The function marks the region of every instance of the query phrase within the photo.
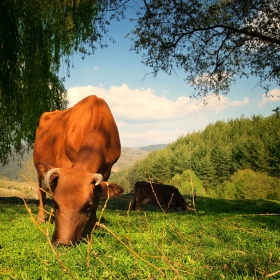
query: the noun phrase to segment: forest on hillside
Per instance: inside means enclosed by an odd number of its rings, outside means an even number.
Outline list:
[[[242,116],[236,119],[230,119],[226,121],[218,121],[214,124],[210,124],[202,131],[197,131],[181,137],[176,141],[168,145],[164,150],[151,152],[147,157],[128,168],[111,176],[110,180],[120,184],[129,192],[133,189],[135,182],[142,180],[150,180],[174,185],[184,194],[188,194],[194,186],[200,195],[233,199],[247,198],[280,199],[280,117],[275,114],[268,117],[254,115],[249,118]]]

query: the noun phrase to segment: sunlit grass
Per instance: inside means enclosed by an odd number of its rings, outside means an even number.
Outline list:
[[[131,194],[110,200],[103,213],[100,228],[94,231],[91,239],[85,234],[85,240],[77,246],[56,249],[57,257],[53,252],[46,237],[31,218],[21,200],[0,199],[0,279],[280,279],[280,227],[279,220],[280,206],[278,202],[262,200],[231,201],[206,198],[198,198],[196,202],[197,215],[194,211],[176,213],[171,211],[167,214],[152,206],[143,207],[142,212],[129,211],[129,203],[132,199]],[[37,217],[37,206],[31,201],[27,201],[32,216]],[[45,233],[52,234],[53,224],[47,223],[41,226]],[[100,204],[99,210],[100,214],[105,201]]]

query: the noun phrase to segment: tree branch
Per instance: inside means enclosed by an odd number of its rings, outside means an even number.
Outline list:
[[[233,31],[233,32],[246,35],[254,38],[258,38],[262,40],[263,41],[271,43],[276,43],[274,44],[280,45],[280,39],[278,39],[267,36],[255,31],[250,31],[246,28],[240,29],[225,25],[215,25],[211,28],[223,28],[227,30]]]
[[[183,37],[194,34],[194,33],[199,32],[211,30],[214,30],[218,28],[222,28],[236,33],[246,35],[254,38],[258,38],[265,42],[274,43],[278,45],[280,45],[280,39],[273,38],[268,36],[266,36],[258,32],[253,31],[251,32],[245,28],[241,29],[225,25],[213,25],[213,26],[202,28],[196,28],[188,32],[185,32],[180,35],[172,45],[171,43],[168,47],[167,45],[166,48],[171,48],[176,47],[176,46]]]

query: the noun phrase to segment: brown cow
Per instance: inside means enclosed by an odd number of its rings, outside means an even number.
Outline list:
[[[119,185],[106,183],[110,175],[112,166],[118,159],[120,155],[120,141],[117,127],[110,110],[108,106],[104,100],[95,96],[90,96],[77,103],[74,107],[61,111],[57,110],[45,113],[41,116],[39,125],[36,132],[36,137],[33,156],[35,166],[38,172],[39,190],[38,188],[39,206],[38,221],[45,222],[44,207],[46,196],[45,191],[51,192],[54,203],[55,215],[55,229],[53,234],[52,241],[55,244],[69,245],[80,240],[82,232],[88,219],[89,221],[89,228],[92,229],[96,222],[96,212],[100,198],[109,194],[110,197],[121,194],[123,190]]]
[[[187,204],[177,188],[173,186],[161,184],[151,183],[143,181],[140,182],[136,182],[134,187],[135,195],[134,201],[132,205],[132,209],[139,210],[141,205],[144,205],[148,203],[158,206],[161,205],[166,205],[168,211],[169,206],[173,208],[177,212],[179,207],[184,211],[188,209],[188,204]]]

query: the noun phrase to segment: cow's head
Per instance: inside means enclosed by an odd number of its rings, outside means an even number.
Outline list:
[[[182,211],[184,211],[188,210],[188,205],[184,199],[179,192],[178,198],[176,203],[176,207],[179,208],[181,208]]]
[[[53,244],[70,245],[80,240],[84,227],[88,220],[90,228],[94,227],[96,220],[96,211],[101,195],[105,196],[109,195],[111,197],[121,194],[123,190],[121,187],[115,184],[109,184],[105,182],[102,182],[102,175],[98,174],[92,174],[83,170],[76,170],[72,168],[55,168],[47,171],[44,181],[45,187],[50,187],[54,204],[55,223],[55,227],[52,239]]]
[[[181,208],[182,211],[184,211],[188,210],[188,205],[178,190],[176,192],[175,190],[175,195],[174,195],[172,200],[170,206],[174,208],[174,210],[180,208]]]
[[[182,211],[184,211],[188,210],[188,204],[184,202],[184,203],[179,206],[180,207]]]

